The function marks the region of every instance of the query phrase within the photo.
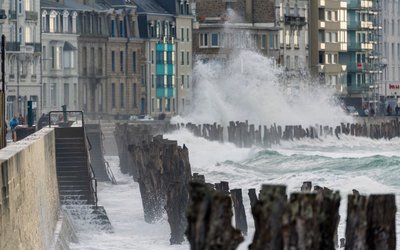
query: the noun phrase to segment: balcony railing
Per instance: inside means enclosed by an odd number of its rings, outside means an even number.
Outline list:
[[[34,11],[25,11],[25,16],[26,20],[35,21],[39,20],[38,19],[38,12]]]
[[[306,24],[305,17],[297,16],[287,15],[286,14],[284,18],[285,20],[285,25],[298,26],[302,26]]]
[[[6,19],[7,17],[6,13],[4,9],[0,9],[0,19]]]
[[[20,43],[18,42],[7,42],[6,45],[6,50],[9,51],[20,51]]]
[[[31,46],[33,47],[33,51],[36,52],[41,52],[41,43],[26,43],[26,46]]]
[[[12,20],[15,19],[16,19],[16,11],[14,10],[9,10],[9,13],[8,18]]]

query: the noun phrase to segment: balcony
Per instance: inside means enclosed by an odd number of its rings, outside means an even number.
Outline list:
[[[7,42],[6,45],[6,51],[20,51],[20,43],[18,42]]]
[[[298,16],[286,15],[285,14],[284,19],[285,25],[296,26],[304,26],[306,24],[305,17]]]
[[[163,88],[165,87],[158,87],[157,85],[156,92],[156,97],[174,97],[175,95],[175,88],[173,87],[169,87]]]
[[[27,43],[24,45],[32,47],[33,52],[38,53],[36,52],[41,52],[41,43]]]
[[[8,18],[11,20],[15,20],[16,18],[16,11],[14,10],[9,10]]]
[[[350,94],[360,94],[364,92],[369,91],[369,86],[367,85],[350,85],[352,86],[347,86],[347,92]]]
[[[38,12],[32,11],[25,11],[25,16],[26,20],[33,21],[37,21],[38,19]]]
[[[6,19],[7,17],[6,13],[4,9],[0,9],[0,19]]]

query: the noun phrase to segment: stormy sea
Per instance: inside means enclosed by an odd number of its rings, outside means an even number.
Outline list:
[[[205,175],[207,181],[212,183],[228,181],[231,189],[242,188],[249,227],[249,233],[238,249],[247,249],[255,231],[246,189],[253,188],[259,190],[262,184],[285,184],[289,193],[299,191],[303,181],[312,181],[313,185],[317,185],[340,191],[341,196],[339,238],[345,237],[347,196],[355,189],[364,194],[395,193],[398,208],[400,204],[400,154],[400,138],[389,140],[374,140],[367,138],[344,136],[338,139],[334,136],[288,141],[284,141],[269,148],[239,148],[229,143],[212,142],[194,136],[186,130],[180,130],[163,136],[188,147],[192,171]],[[275,123],[281,125],[326,125],[335,126],[343,122],[352,122],[353,118],[344,113],[334,95],[332,89],[323,89],[312,84],[311,80],[300,80],[293,83],[282,84],[283,69],[277,68],[271,60],[251,51],[239,51],[232,60],[224,63],[212,62],[205,64],[198,62],[194,70],[194,75],[196,82],[192,107],[184,116],[172,118],[172,122],[216,123],[226,125],[230,121],[248,121],[253,124],[270,126]],[[71,249],[99,249],[110,250],[135,249],[139,250],[190,249],[187,241],[180,245],[169,245],[169,227],[166,217],[154,224],[145,223],[138,184],[130,176],[122,174],[118,169],[119,160],[117,155],[107,155],[106,158],[110,163],[118,184],[100,183],[98,187],[100,204],[105,207],[114,229],[113,234],[97,230],[95,225],[87,225],[84,221],[76,223],[79,241],[70,245]],[[399,239],[399,221],[397,216],[396,226]]]

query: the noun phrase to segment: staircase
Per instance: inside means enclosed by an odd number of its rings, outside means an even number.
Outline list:
[[[55,128],[56,148],[56,163],[60,201],[63,206],[72,218],[82,220],[82,215],[86,214],[84,219],[99,225],[101,229],[112,231],[111,226],[104,208],[97,205],[97,182],[89,161],[88,154],[88,145],[86,139],[85,132],[83,127],[71,127],[67,128]]]
[[[90,168],[88,168],[88,159],[85,138],[83,135],[83,128],[56,128],[56,161],[60,198],[61,204],[69,204],[72,202],[83,204],[90,204],[95,205],[96,201],[96,194],[93,189],[91,183],[93,181],[93,177],[90,172]]]

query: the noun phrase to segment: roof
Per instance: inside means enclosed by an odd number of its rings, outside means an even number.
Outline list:
[[[65,41],[63,49],[65,51],[73,51],[78,49],[70,43],[71,42]]]
[[[137,10],[138,13],[155,14],[169,14],[166,10],[159,5],[155,0],[133,0],[133,1],[137,6],[138,7]]]
[[[41,8],[50,9],[61,9],[81,11],[103,11],[108,10],[102,6],[96,3],[94,3],[90,5],[86,5],[76,2],[72,0],[64,0],[64,4],[60,4],[60,3],[48,0],[40,0],[41,6]]]

